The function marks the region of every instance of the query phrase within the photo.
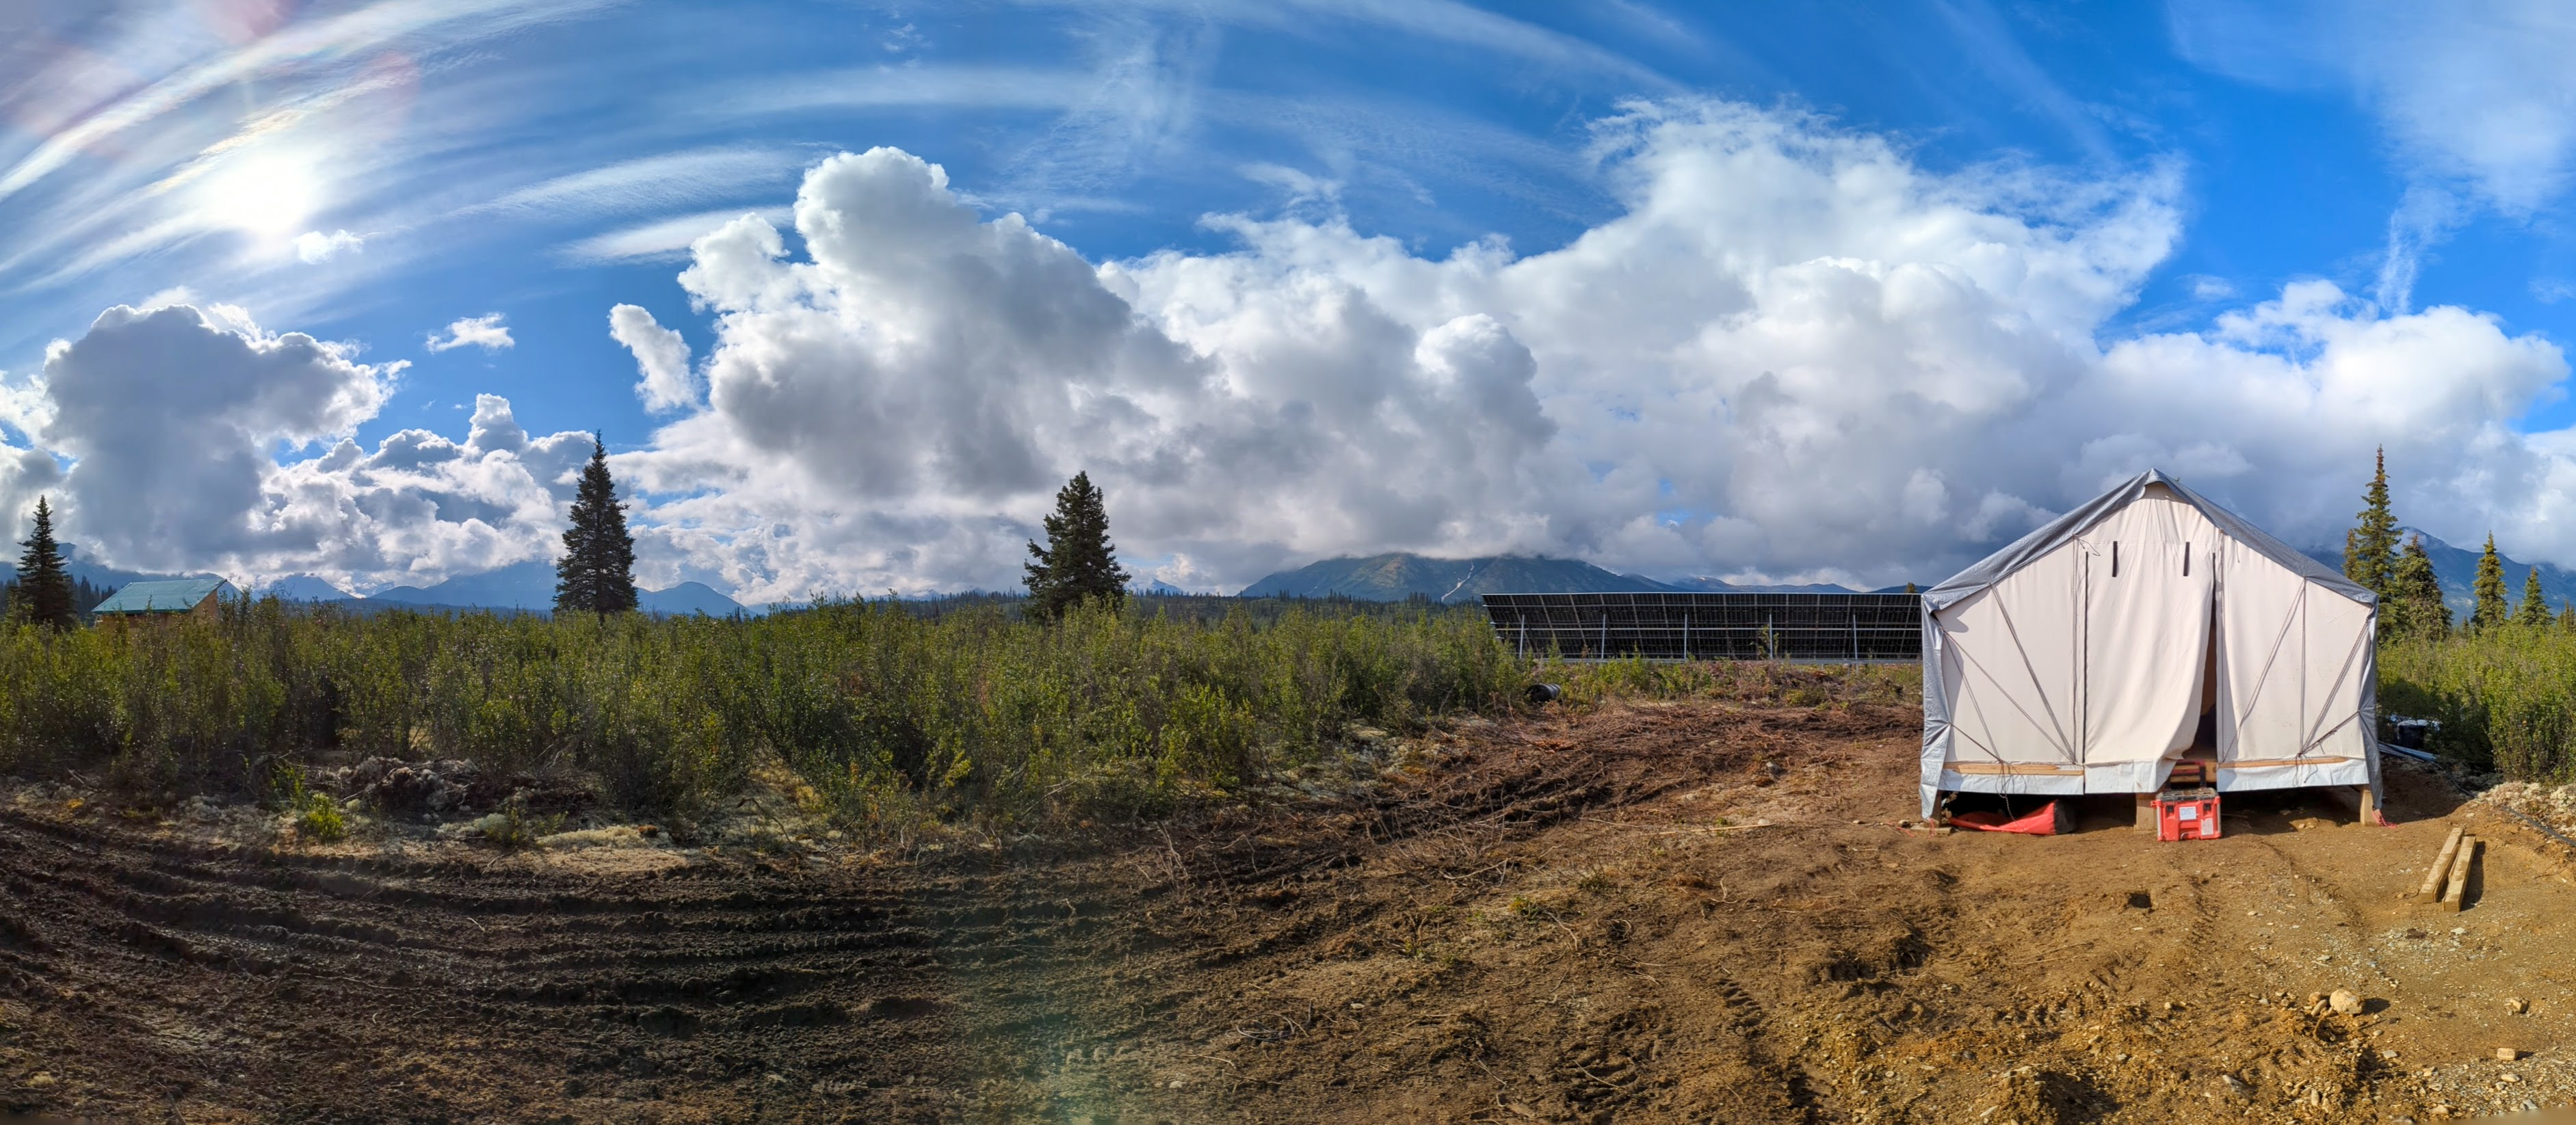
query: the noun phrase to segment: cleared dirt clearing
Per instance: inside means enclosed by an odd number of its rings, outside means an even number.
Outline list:
[[[404,859],[225,847],[52,800],[0,810],[0,1095],[11,1108],[188,1120],[1985,1121],[2374,1121],[2565,1102],[2576,1010],[2576,898],[2554,844],[2392,766],[2391,829],[2354,827],[2329,808],[2232,798],[2224,840],[2160,845],[2117,823],[2058,838],[1908,835],[1890,823],[1912,811],[1918,715],[1900,707],[1744,708],[1699,703],[1631,706],[1455,732],[1411,745],[1411,766],[1361,794],[1110,839],[878,861],[838,855],[758,862],[645,848],[514,858],[453,844]],[[2404,901],[2456,816],[2488,841],[2465,913],[2445,914]],[[2343,987],[2369,1000],[2358,1017],[2310,1009],[2307,997]]]

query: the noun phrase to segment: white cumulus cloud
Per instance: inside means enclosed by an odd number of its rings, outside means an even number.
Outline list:
[[[689,368],[690,349],[679,333],[660,325],[648,310],[629,304],[618,304],[611,309],[609,318],[612,337],[634,355],[642,378],[635,390],[649,409],[662,412],[696,404],[697,390]]]
[[[573,475],[591,451],[591,435],[567,431],[537,438],[518,424],[506,398],[478,394],[466,437],[461,442],[421,428],[396,432],[370,450],[344,439],[321,455],[278,467],[265,478],[259,514],[281,540],[266,556],[237,564],[258,574],[310,573],[364,588],[400,583],[425,584],[446,577],[554,555],[573,488]]]
[[[513,347],[514,341],[501,313],[490,313],[483,316],[459,319],[450,324],[444,334],[430,333],[424,346],[429,352],[442,352],[469,346],[481,347],[489,352]]]
[[[1620,211],[1561,246],[1521,255],[1496,238],[1430,257],[1303,201],[1290,217],[1212,216],[1229,248],[1094,263],[1016,215],[979,214],[934,164],[893,148],[836,156],[808,171],[787,221],[740,215],[696,239],[676,280],[711,333],[700,354],[637,305],[610,310],[610,333],[636,356],[641,397],[676,416],[612,465],[631,497],[644,580],[708,579],[753,600],[1016,585],[1022,545],[1065,477],[1084,469],[1106,489],[1115,537],[1139,571],[1193,588],[1230,588],[1313,557],[1386,551],[1571,553],[1625,571],[1887,584],[1934,580],[2128,472],[2163,466],[2299,544],[2338,543],[2377,445],[2386,445],[2401,518],[2459,542],[2493,529],[2509,553],[2576,563],[2576,431],[2522,432],[2515,421],[2563,391],[2569,367],[2558,345],[2459,306],[2403,312],[2317,280],[2234,299],[2193,331],[2117,327],[2182,236],[2176,168],[2081,173],[2007,162],[1935,172],[1884,139],[1806,115],[1713,101],[1635,105],[1596,126],[1596,152]],[[465,439],[407,430],[366,449],[341,436],[380,405],[394,371],[292,334],[270,337],[240,312],[182,307],[112,311],[0,404],[70,469],[75,521],[128,562],[318,575],[364,587],[482,569],[547,554],[588,435],[528,436],[501,399],[484,395]],[[14,449],[0,492],[40,486],[47,467]]]
[[[346,230],[335,230],[326,235],[318,231],[308,231],[296,237],[294,244],[299,259],[308,264],[320,264],[344,253],[359,253],[363,247],[365,239]]]
[[[145,566],[180,569],[211,558],[259,553],[275,543],[263,511],[262,484],[275,467],[272,451],[346,434],[379,409],[399,368],[357,363],[347,348],[297,333],[263,333],[236,309],[212,313],[178,304],[146,311],[119,305],[101,314],[81,339],[53,344],[43,367],[48,416],[37,436],[51,449],[76,459],[65,482],[80,532],[114,557]]]
[[[759,594],[1010,582],[1020,542],[1056,487],[1077,468],[1119,483],[1112,514],[1130,540],[1275,556],[1291,541],[1514,544],[1510,512],[1547,471],[1533,458],[1554,431],[1529,389],[1535,362],[1499,320],[1470,312],[1410,326],[1347,283],[1269,293],[1231,326],[1240,345],[1205,345],[1170,334],[1120,291],[1128,285],[1012,215],[986,222],[951,192],[942,170],[902,151],[882,149],[827,160],[808,176],[794,209],[807,260],[789,260],[779,232],[752,216],[699,240],[681,285],[717,318],[718,341],[706,360],[707,410],[669,425],[630,463],[648,488],[704,491],[654,511],[677,526],[671,545]],[[1472,511],[1481,504],[1504,514],[1494,523]]]
[[[428,581],[550,555],[591,437],[569,432],[535,438],[516,423],[507,400],[482,394],[462,442],[420,429],[399,431],[367,450],[349,436],[383,407],[405,363],[359,363],[351,346],[262,330],[241,308],[174,304],[142,310],[121,306],[105,311],[81,338],[52,346],[41,378],[0,399],[1,420],[27,433],[41,448],[0,448],[0,502],[21,511],[42,491],[64,508],[64,537],[116,566],[157,571],[213,570],[247,580],[305,572],[356,588]],[[55,454],[73,460],[67,474],[56,467]]]
[[[1599,126],[1598,144],[1625,209],[1564,247],[1520,258],[1491,242],[1432,259],[1333,219],[1213,219],[1239,247],[1091,266],[1014,215],[986,220],[957,199],[939,167],[889,149],[831,159],[810,173],[793,212],[802,258],[768,222],[744,218],[699,241],[680,283],[715,318],[707,403],[626,461],[652,489],[691,494],[651,510],[668,528],[656,542],[760,595],[1012,583],[1015,548],[1063,476],[1085,468],[1108,489],[1122,546],[1137,558],[1188,557],[1196,571],[1238,584],[1281,562],[1376,550],[1565,552],[1648,573],[1733,573],[1880,583],[1934,579],[2123,474],[2153,463],[2174,470],[2302,542],[2331,543],[2374,444],[2387,443],[2423,522],[2485,520],[2538,535],[2576,511],[2548,488],[2468,496],[2466,483],[2509,472],[2538,485],[2553,472],[2548,435],[2517,435],[2509,422],[2566,376],[2557,347],[2456,307],[2395,316],[2319,283],[2301,284],[2192,333],[2104,339],[2181,235],[2173,169],[2090,177],[2012,163],[1935,174],[1883,140],[1800,115],[1717,102],[1643,105]],[[2576,540],[2527,545],[2576,557]]]

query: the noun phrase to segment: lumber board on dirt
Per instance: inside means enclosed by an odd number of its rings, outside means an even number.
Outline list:
[[[2458,912],[2463,909],[2464,903],[2465,886],[2481,842],[2477,836],[2464,836],[2449,876],[2447,888],[2441,901],[2442,909],[2447,912]]]
[[[2156,833],[2158,829],[2155,805],[2155,794],[2150,792],[2140,792],[2135,794],[2136,806],[2134,825],[2137,830],[2151,835]]]
[[[2414,898],[2429,901],[2445,888],[2450,870],[2460,847],[2465,831],[2464,826],[2454,826],[2446,838]]]

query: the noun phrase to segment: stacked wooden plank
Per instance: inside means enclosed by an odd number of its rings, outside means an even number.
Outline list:
[[[2412,897],[2420,901],[2437,902],[2444,911],[2457,912],[2462,909],[2466,883],[2480,845],[2476,837],[2466,835],[2464,827],[2453,827],[2418,890]]]

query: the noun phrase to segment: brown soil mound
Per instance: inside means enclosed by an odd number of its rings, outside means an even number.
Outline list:
[[[2231,797],[2221,841],[2161,845],[2132,831],[2118,802],[2060,838],[1910,835],[1918,715],[1902,708],[1747,709],[1696,704],[1629,706],[1457,733],[1361,795],[1260,814],[1240,811],[1068,855],[993,850],[895,863],[678,861],[614,872],[529,861],[433,862],[219,847],[55,803],[0,812],[0,1107],[152,1120],[1645,1121],[1986,1122],[2398,1121],[2565,1102],[2576,898],[2555,845],[2392,765],[2391,829],[2364,828],[2288,797]],[[2489,843],[2464,914],[2405,903],[2454,816]],[[2352,1017],[2309,1002],[2340,987],[2368,998]]]

